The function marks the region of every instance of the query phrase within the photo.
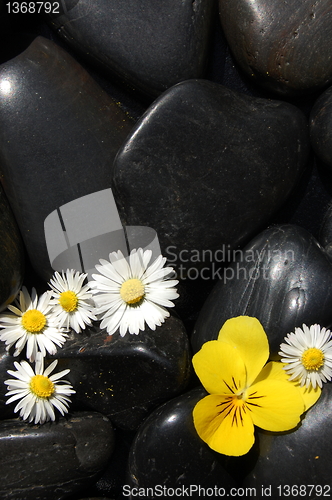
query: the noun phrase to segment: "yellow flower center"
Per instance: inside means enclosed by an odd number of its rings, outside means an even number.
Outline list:
[[[324,356],[323,352],[319,349],[315,348],[309,348],[303,353],[302,358],[302,363],[304,367],[308,370],[318,370],[324,363]]]
[[[122,285],[120,291],[120,295],[123,300],[129,305],[134,304],[140,302],[144,298],[145,292],[144,286],[142,282],[138,279],[133,279],[126,280]]]
[[[60,294],[59,302],[63,309],[68,312],[72,312],[76,310],[78,305],[78,299],[76,294],[72,291],[65,291]]]
[[[240,425],[243,426],[243,416],[246,412],[246,404],[243,398],[243,393],[238,395],[230,396],[226,398],[224,402],[216,406],[222,408],[220,414],[224,413],[226,417],[230,417],[230,423],[231,427]]]
[[[37,397],[46,399],[51,397],[55,391],[53,382],[47,377],[43,375],[38,374],[31,378],[30,384],[30,388],[31,392],[35,394]]]
[[[24,329],[31,333],[39,333],[43,330],[46,325],[47,321],[46,316],[38,310],[32,309],[27,311],[22,315],[21,322]]]

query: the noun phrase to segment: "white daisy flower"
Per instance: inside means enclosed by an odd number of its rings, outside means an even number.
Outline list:
[[[67,381],[59,380],[69,372],[69,369],[50,375],[58,363],[58,360],[53,361],[44,371],[44,359],[40,353],[38,353],[34,371],[27,361],[13,362],[17,371],[8,370],[8,373],[16,379],[9,379],[4,382],[7,386],[8,393],[5,395],[9,397],[5,404],[9,404],[20,399],[14,410],[15,414],[17,411],[23,419],[36,424],[45,422],[50,420],[55,421],[54,407],[63,415],[68,412],[68,406],[71,401],[69,396],[76,392]]]
[[[312,385],[315,390],[316,386],[322,387],[323,382],[331,381],[332,375],[332,343],[330,330],[323,328],[316,324],[309,327],[303,324],[303,329],[299,328],[295,328],[295,333],[289,333],[285,338],[286,343],[282,343],[280,346],[281,351],[279,353],[281,360],[285,364],[284,368],[289,375],[291,375],[289,380],[299,380],[301,387],[305,385],[309,388]]]
[[[59,322],[60,327],[65,327],[67,331],[71,328],[78,334],[84,329],[86,325],[92,326],[92,320],[98,320],[93,313],[94,305],[91,299],[92,293],[88,285],[82,285],[87,275],[67,269],[66,273],[62,272],[62,277],[57,271],[49,282],[52,289],[52,299],[51,304],[54,306],[52,311],[55,317]]]
[[[5,342],[7,352],[15,343],[15,349],[14,356],[18,356],[26,345],[26,357],[31,361],[35,361],[37,352],[40,351],[44,357],[47,352],[54,355],[57,351],[56,345],[61,347],[66,340],[67,335],[63,331],[58,325],[57,321],[53,319],[51,311],[52,307],[50,303],[51,295],[50,291],[43,293],[39,299],[34,287],[30,296],[25,286],[19,293],[19,297],[15,302],[16,305],[7,305],[8,309],[14,314],[4,313],[0,314],[0,328],[4,329],[0,336],[0,340]]]
[[[165,307],[174,307],[172,300],[179,296],[174,286],[179,282],[168,278],[174,269],[170,267],[163,268],[167,258],[160,256],[149,266],[153,251],[140,249],[131,251],[128,263],[121,251],[109,253],[110,262],[100,258],[100,265],[95,266],[100,274],[92,274],[93,280],[88,284],[99,293],[93,297],[96,305],[96,314],[100,315],[102,329],[106,327],[110,336],[119,328],[121,337],[125,335],[128,330],[130,334],[136,334],[145,329],[145,323],[153,330],[160,326],[170,314]]]

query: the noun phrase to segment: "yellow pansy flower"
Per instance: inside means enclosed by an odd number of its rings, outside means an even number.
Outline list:
[[[254,425],[269,431],[285,431],[293,429],[300,421],[301,414],[317,401],[320,394],[320,388],[308,390],[288,381],[281,362],[267,362],[269,355],[268,339],[262,326],[256,318],[240,316],[226,321],[219,334],[218,340],[206,342],[193,358],[194,369],[204,387],[209,394],[197,403],[193,411],[194,424],[198,434],[213,450],[226,455],[238,456],[246,454],[254,443]]]

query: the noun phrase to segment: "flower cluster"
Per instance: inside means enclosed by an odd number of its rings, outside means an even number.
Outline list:
[[[145,323],[153,330],[162,324],[169,315],[167,308],[174,306],[173,300],[179,296],[174,287],[179,281],[168,279],[174,269],[164,266],[166,259],[160,256],[150,265],[152,254],[151,250],[144,251],[140,248],[131,252],[128,262],[121,252],[114,252],[109,255],[110,263],[102,258],[96,268],[100,274],[93,274],[93,281],[83,285],[87,275],[69,269],[61,275],[56,271],[50,282],[50,289],[38,298],[35,288],[30,295],[24,286],[15,304],[8,306],[10,313],[0,314],[0,328],[4,329],[0,336],[0,340],[5,342],[8,350],[15,346],[14,356],[19,355],[26,345],[26,356],[33,363],[39,350],[44,357],[48,351],[52,356],[64,343],[70,328],[79,333],[97,319],[101,320],[101,328],[106,328],[110,336],[119,329],[120,335],[124,336],[128,330],[130,334],[138,334],[140,330],[145,330]]]
[[[14,356],[18,356],[26,345],[26,356],[29,361],[34,362],[38,351],[44,356],[47,352],[53,356],[57,351],[57,347],[62,347],[67,338],[69,326],[79,333],[86,324],[91,324],[91,320],[96,318],[93,313],[92,294],[88,292],[88,286],[81,286],[87,275],[69,270],[61,276],[56,272],[50,284],[52,289],[43,293],[39,298],[34,287],[30,296],[26,286],[22,288],[14,305],[8,305],[9,313],[0,314],[0,326],[3,330],[0,336],[0,340],[5,342],[8,351],[15,346]]]
[[[65,342],[71,329],[78,333],[97,320],[101,320],[101,328],[106,328],[110,336],[119,329],[121,337],[125,335],[128,330],[130,334],[138,334],[140,330],[144,330],[146,323],[152,331],[162,324],[169,315],[167,308],[175,306],[172,301],[178,297],[175,287],[178,281],[169,279],[173,269],[165,266],[166,258],[160,256],[150,265],[152,251],[139,249],[131,252],[128,262],[120,251],[111,253],[108,261],[101,259],[96,268],[100,274],[94,274],[91,282],[84,284],[88,275],[70,269],[61,274],[56,271],[50,282],[50,288],[39,297],[33,287],[31,295],[24,286],[14,304],[7,306],[10,312],[0,313],[0,340],[5,342],[7,351],[14,347],[13,356],[19,356],[26,347],[26,359],[36,365],[34,370],[27,361],[15,362],[16,371],[7,371],[19,380],[10,379],[5,381],[8,387],[7,396],[11,396],[7,403],[20,399],[14,410],[25,420],[41,423],[55,419],[53,407],[57,408],[62,415],[68,411],[69,395],[75,393],[69,382],[55,383],[71,370],[66,370],[48,377],[56,365],[56,360],[44,371],[44,358],[47,353],[54,355]]]
[[[261,324],[256,318],[241,316],[227,320],[221,329],[217,340],[206,342],[193,358],[193,366],[203,386],[209,394],[198,402],[193,411],[194,424],[198,434],[213,450],[226,455],[238,456],[248,453],[254,442],[254,425],[269,431],[279,432],[294,429],[300,421],[302,413],[308,410],[318,399],[321,393],[322,382],[332,379],[332,343],[330,331],[315,325],[309,328],[303,324],[303,330],[298,328],[286,337],[286,344],[281,344],[281,361],[268,361],[269,349],[267,337]]]

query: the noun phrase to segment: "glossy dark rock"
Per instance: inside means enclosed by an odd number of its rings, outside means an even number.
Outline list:
[[[217,338],[220,329],[227,319],[241,315],[257,317],[262,324],[268,336],[271,352],[276,353],[285,335],[304,323],[308,325],[316,323],[329,328],[332,323],[332,311],[331,307],[332,295],[331,281],[332,277],[332,262],[325,251],[307,231],[297,226],[289,225],[282,225],[269,228],[252,240],[243,250],[234,256],[234,262],[220,272],[220,280],[215,286],[200,313],[191,338],[194,352],[200,349],[203,343]]]
[[[24,256],[23,243],[15,220],[3,190],[0,185],[0,311],[4,310],[8,304],[12,302],[16,296],[22,284],[24,273]]]
[[[255,450],[251,451],[247,456],[238,458],[224,456],[213,451],[199,437],[194,427],[192,413],[195,404],[207,394],[203,389],[197,388],[170,401],[161,406],[150,415],[140,428],[134,441],[130,453],[128,463],[128,485],[133,488],[155,488],[156,495],[149,498],[157,498],[158,488],[191,488],[215,488],[224,488],[229,491],[250,467],[255,456]],[[198,498],[198,490],[191,489],[191,497]]]
[[[91,489],[90,496],[101,497],[105,497],[114,499],[118,499],[122,498],[123,489],[123,485],[126,484],[126,477],[128,457],[133,440],[136,435],[136,431],[124,431],[118,428],[114,428],[115,442],[115,448],[105,470]]]
[[[102,472],[113,451],[113,429],[109,420],[104,416],[97,413],[81,412],[65,418],[61,417],[56,423],[46,423],[42,425],[30,425],[18,419],[0,421],[0,440],[1,472],[0,495],[2,500],[59,500],[67,497],[71,493],[83,490],[94,482],[98,474]]]
[[[294,95],[313,91],[326,85],[332,81],[332,61],[331,57],[332,43],[332,5],[330,0],[319,0],[315,2],[304,0],[300,2],[296,0],[267,2],[263,0],[219,0],[219,9],[221,22],[226,38],[237,61],[246,74],[254,81],[273,91],[286,95]]]
[[[319,238],[320,242],[332,260],[332,205],[330,205],[326,211],[324,217],[320,230],[320,233]]]
[[[112,163],[118,149],[131,129],[132,124],[125,114],[74,59],[51,41],[38,36],[24,52],[0,67],[0,143],[1,181],[17,221],[32,264],[36,272],[45,279],[49,279],[52,273],[44,232],[44,222],[47,216],[61,206],[81,197],[110,187],[112,172]]]
[[[59,369],[71,368],[67,378],[75,388],[76,394],[73,400],[75,407],[88,408],[105,414],[120,428],[130,430],[136,429],[149,412],[159,404],[185,390],[188,383],[191,369],[188,338],[181,321],[172,316],[154,331],[147,329],[136,336],[127,334],[123,338],[117,333],[110,337],[105,330],[100,330],[96,327],[81,335],[72,334],[55,356],[59,361]]]
[[[332,383],[323,384],[323,390],[320,398],[314,406],[307,411],[298,427],[295,431],[281,434],[265,433],[258,431],[256,437],[259,450],[259,457],[254,468],[245,479],[243,487],[254,487],[261,492],[262,485],[271,487],[271,498],[293,497],[300,496],[295,486],[291,495],[287,495],[288,489],[286,485],[290,486],[297,485],[299,493],[301,485],[306,485],[306,490],[302,487],[301,493],[305,499],[305,490],[308,498],[323,498],[331,495],[331,476],[330,445],[332,437],[332,429],[330,425],[332,414]],[[309,496],[308,484],[313,485]],[[282,485],[282,489],[277,488]]]
[[[14,414],[13,410],[15,406],[11,405],[6,405],[6,401],[9,399],[6,396],[7,391],[7,387],[4,383],[5,380],[9,378],[7,370],[15,370],[13,362],[16,360],[12,356],[8,354],[5,348],[6,347],[4,342],[0,342],[0,420],[17,417],[17,414]]]
[[[60,14],[49,14],[51,24],[64,39],[84,56],[116,75],[119,79],[151,96],[156,96],[177,82],[191,78],[202,77],[207,63],[211,20],[215,5],[214,0],[208,2],[200,0],[168,0],[156,4],[154,0],[145,1],[143,6],[139,0],[82,0],[63,0]]]
[[[329,87],[316,101],[311,111],[310,120],[310,139],[315,152],[321,161],[325,163],[330,168],[332,168],[332,87]]]
[[[157,230],[162,252],[171,262],[186,263],[193,249],[197,252],[195,260],[183,267],[202,267],[210,265],[203,261],[202,250],[217,251],[224,245],[237,246],[260,229],[284,202],[297,181],[306,161],[308,148],[307,124],[303,114],[295,107],[287,103],[249,97],[205,80],[190,80],[174,86],[153,103],[136,125],[116,157],[114,164],[115,193],[121,215],[127,225],[147,225]]]

